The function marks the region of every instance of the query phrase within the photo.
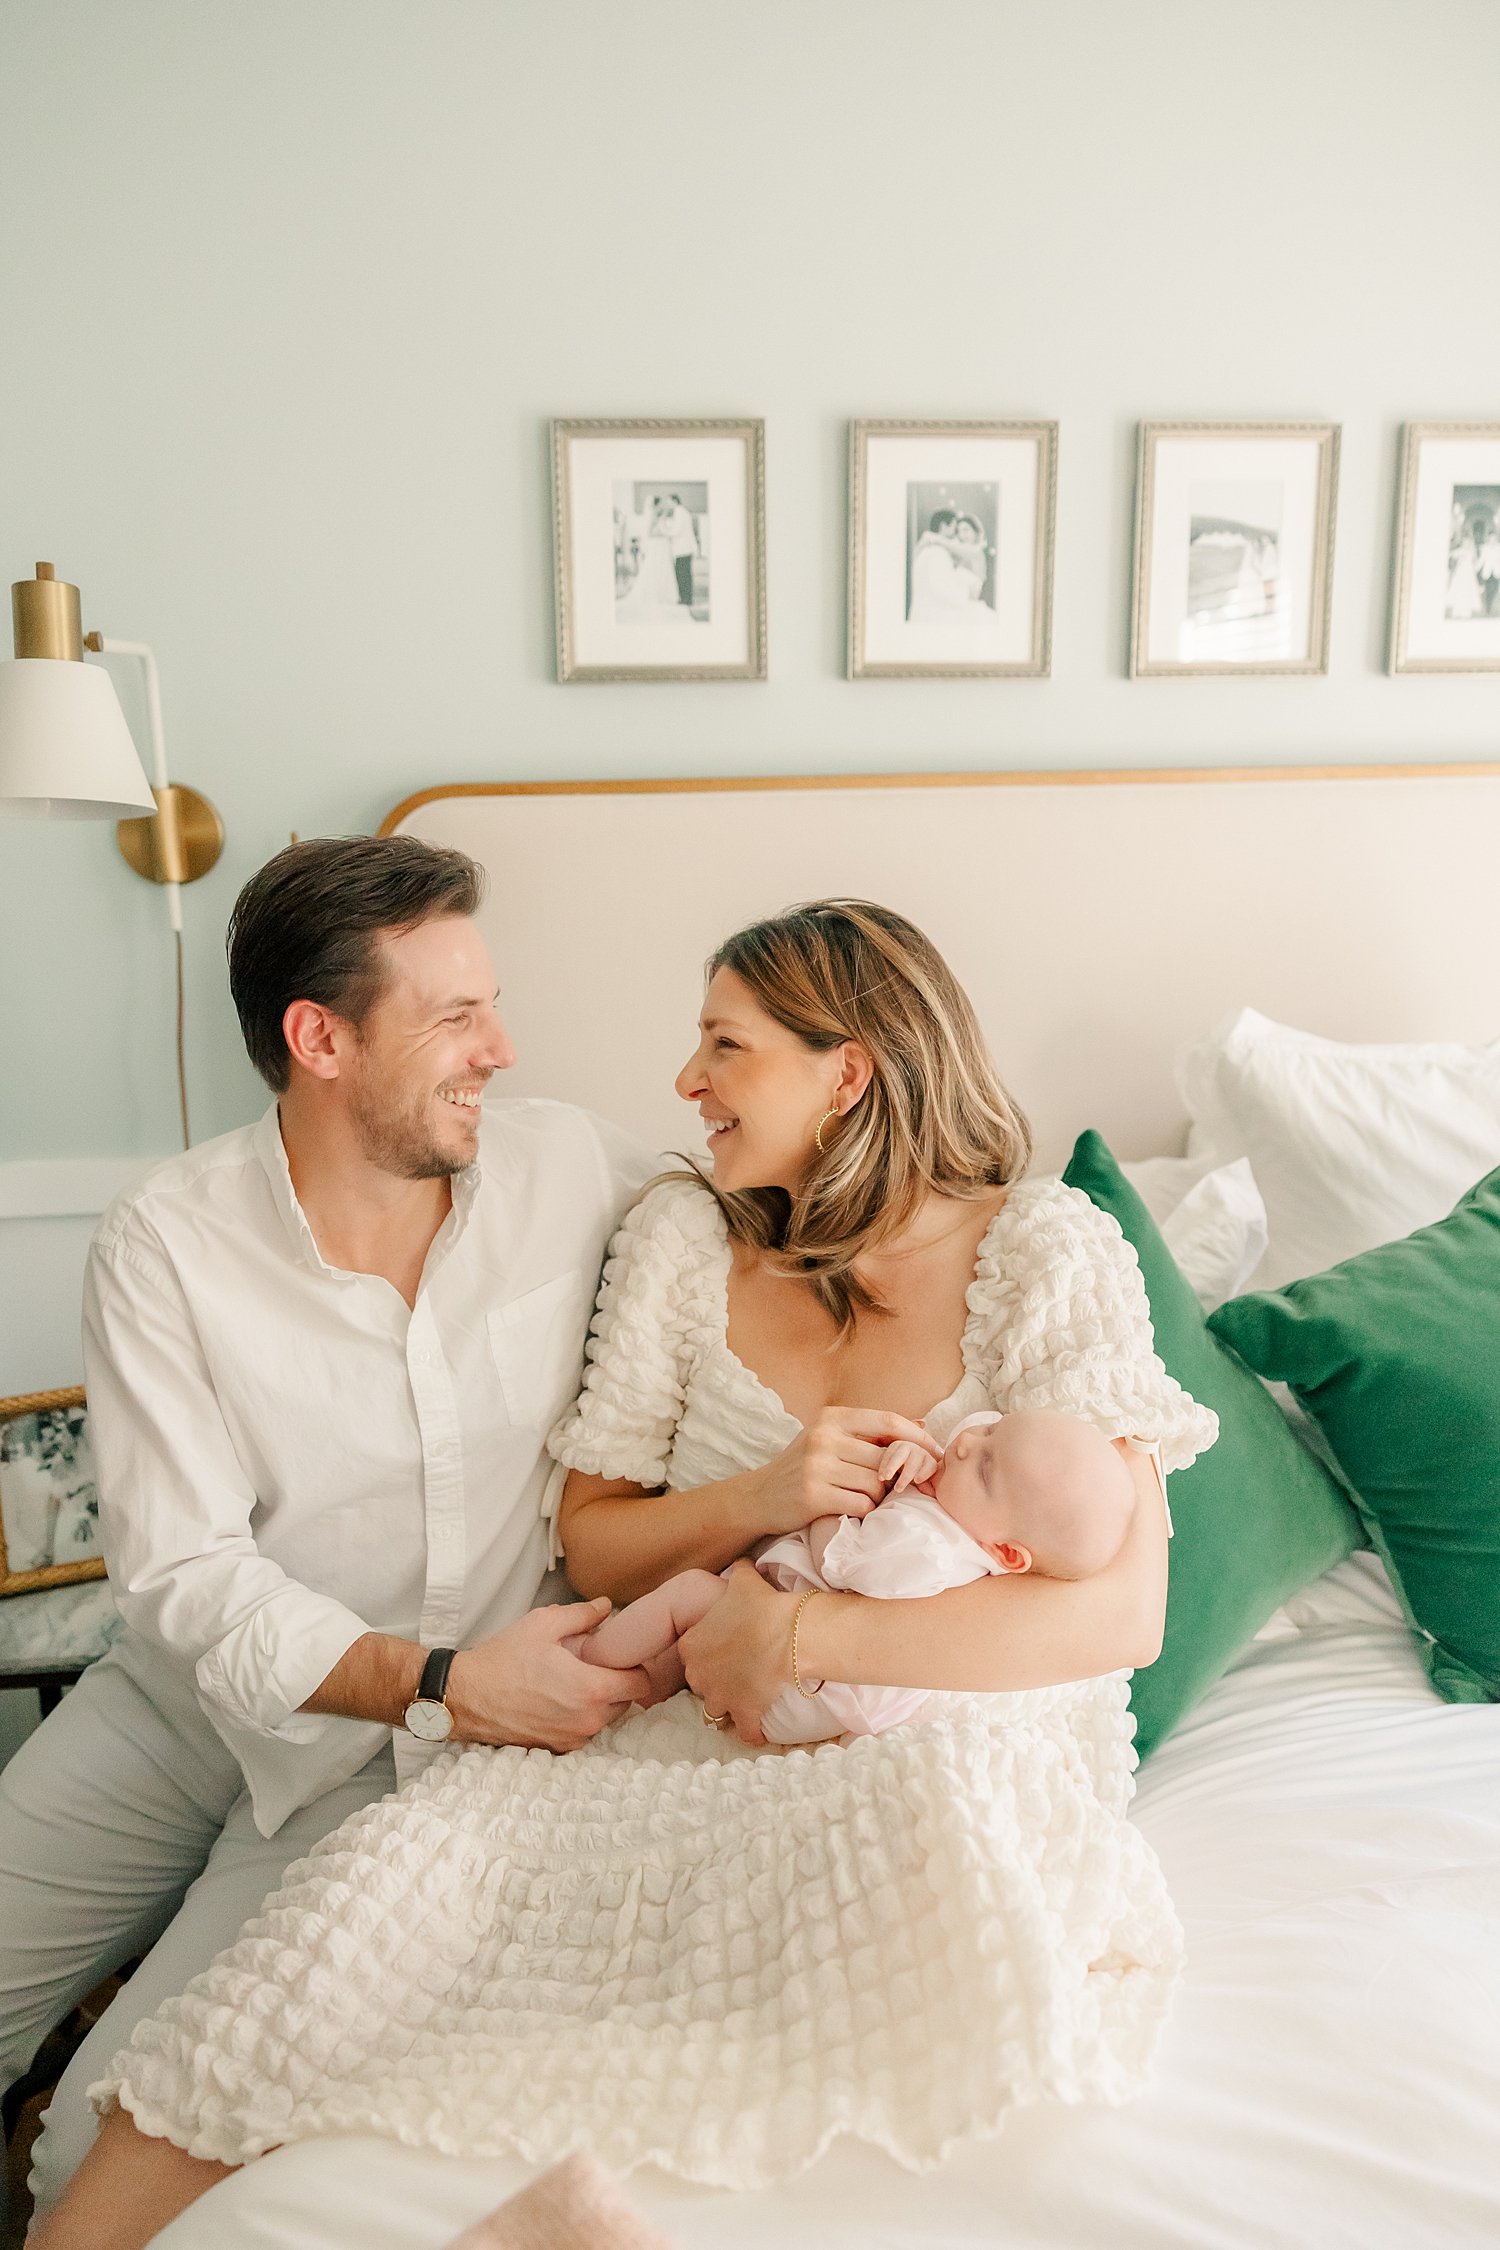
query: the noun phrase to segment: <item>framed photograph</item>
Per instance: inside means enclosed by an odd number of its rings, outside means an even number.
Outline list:
[[[1326,674],[1339,440],[1339,428],[1330,424],[1144,424],[1139,432],[1134,600],[1129,670],[1132,677]]]
[[[562,682],[605,681],[761,680],[766,677],[763,422],[757,421],[557,420],[552,424],[558,678]]]
[[[1500,671],[1500,423],[1484,424],[1408,424],[1403,431],[1398,479],[1398,509],[1389,663],[1391,674]]]
[[[848,677],[1046,677],[1050,669],[1052,579],[1058,425],[1051,422],[865,420],[851,424]]]
[[[98,1505],[82,1387],[0,1399],[0,1596],[105,1576],[105,1564],[98,1547]]]

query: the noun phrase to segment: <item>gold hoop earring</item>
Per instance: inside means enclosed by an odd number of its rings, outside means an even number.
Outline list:
[[[829,1120],[836,1117],[840,1114],[836,1107],[829,1109],[819,1121],[815,1129],[815,1145],[819,1154],[828,1153],[825,1148],[822,1136],[823,1128]]]

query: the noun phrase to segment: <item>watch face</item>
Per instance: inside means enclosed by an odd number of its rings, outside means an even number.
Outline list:
[[[418,1699],[408,1706],[405,1713],[405,1727],[415,1737],[424,1741],[439,1742],[447,1739],[453,1728],[453,1716],[444,1703]]]

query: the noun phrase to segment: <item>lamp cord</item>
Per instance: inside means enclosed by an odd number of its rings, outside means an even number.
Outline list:
[[[181,1124],[184,1151],[191,1147],[185,1063],[185,1002],[183,933],[180,927],[174,931],[176,971],[176,1053]]]

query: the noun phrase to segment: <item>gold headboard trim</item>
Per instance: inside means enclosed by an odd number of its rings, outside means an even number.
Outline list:
[[[402,800],[381,822],[378,835],[393,834],[413,812],[436,801],[463,797],[751,792],[868,789],[995,787],[1052,787],[1500,777],[1500,763],[1446,763],[1220,767],[1065,769],[873,774],[716,776],[670,778],[452,783],[423,789]]]

